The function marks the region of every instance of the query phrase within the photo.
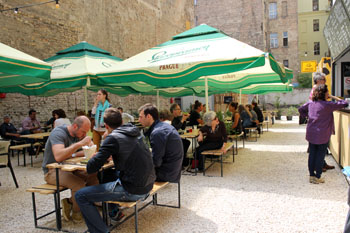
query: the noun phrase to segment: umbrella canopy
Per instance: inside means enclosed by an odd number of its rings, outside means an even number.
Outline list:
[[[242,83],[240,78],[236,78],[236,82],[241,82],[241,86],[253,84],[258,80],[261,83],[281,82],[286,83],[288,79],[283,69],[274,59],[272,55],[266,54],[262,51],[228,36],[218,30],[207,25],[201,25],[175,36],[171,40],[134,56],[120,63],[118,67],[110,72],[98,73],[95,81],[100,85],[106,85],[126,83],[134,88],[133,82],[142,81],[155,87],[171,87],[182,86],[204,76],[218,75],[222,75],[222,80],[226,79],[225,74],[237,72],[263,66],[264,66],[268,60],[270,71],[276,75],[267,75],[256,78],[252,78]]]
[[[45,81],[49,80],[50,76],[51,69],[51,65],[27,54],[1,43],[0,44],[0,87],[10,86],[29,83],[33,83]]]
[[[122,61],[120,58],[112,56],[109,52],[105,51],[86,42],[82,42],[80,43],[56,53],[56,55],[45,60],[52,65],[51,79],[50,81],[33,84],[15,86],[15,87],[0,89],[0,92],[13,93],[21,93],[25,95],[31,95],[50,96],[64,92],[69,92],[80,89],[86,86],[90,86],[90,79],[93,86],[96,73],[113,69]]]

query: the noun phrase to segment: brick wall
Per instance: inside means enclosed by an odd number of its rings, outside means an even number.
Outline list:
[[[0,42],[6,44],[38,58],[43,59],[53,56],[56,52],[83,41],[87,42],[110,52],[115,56],[125,59],[152,47],[169,40],[175,35],[186,30],[186,21],[190,22],[193,27],[193,0],[187,0],[93,0],[60,0],[60,9],[55,9],[55,3],[20,9],[18,15],[11,11],[0,13]],[[51,97],[29,97],[18,94],[7,94],[6,98],[0,100],[0,116],[8,114],[13,117],[12,122],[17,126],[27,114],[30,108],[36,108],[39,121],[45,121],[50,117],[52,109],[63,108],[67,113],[68,117],[72,119],[76,110],[84,110],[84,94],[82,90],[73,93],[61,94]],[[134,111],[143,104],[149,102],[156,104],[156,97],[150,97],[130,96],[122,98],[111,94],[111,101],[114,106],[122,106],[127,112]],[[0,10],[34,3],[44,2],[40,0],[0,0]],[[92,107],[95,94],[89,91],[88,97],[89,109]],[[161,107],[169,107],[169,100],[161,97]]]

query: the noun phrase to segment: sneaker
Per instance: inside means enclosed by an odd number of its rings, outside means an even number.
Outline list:
[[[75,212],[73,211],[72,215],[72,219],[74,223],[81,223],[83,221],[83,217],[81,213],[82,212]]]
[[[112,220],[119,222],[123,221],[126,217],[123,213],[123,212],[119,210],[120,211],[116,211],[114,210],[110,212],[109,215]]]
[[[310,176],[309,178],[309,182],[312,183],[313,183],[316,177],[314,176]]]
[[[315,177],[312,183],[315,184],[325,183],[325,179],[321,177],[322,178],[317,178]]]
[[[63,217],[66,221],[70,221],[71,219],[71,217],[72,205],[73,204],[69,203],[68,198],[66,198],[61,200],[62,209],[62,213]]]

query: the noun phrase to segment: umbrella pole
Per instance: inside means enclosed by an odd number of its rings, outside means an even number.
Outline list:
[[[160,109],[160,103],[159,94],[159,90],[157,90],[157,107],[159,111]]]
[[[240,92],[239,103],[242,104],[242,93],[240,88]]]
[[[205,96],[206,108],[206,112],[209,112],[208,96],[208,80],[206,76],[205,78]]]
[[[87,92],[87,86],[84,87],[84,92],[85,106],[85,113],[87,116],[88,112],[88,107]]]

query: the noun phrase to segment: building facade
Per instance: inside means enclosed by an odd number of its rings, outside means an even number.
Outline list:
[[[198,25],[204,23],[219,29],[234,38],[246,43],[263,51],[272,53],[276,60],[290,68],[294,71],[294,77],[297,77],[300,63],[298,57],[298,27],[297,0],[259,0],[241,1],[223,0],[214,2],[205,0],[195,0],[195,24]],[[219,97],[215,97],[215,109],[222,109],[224,94]],[[248,101],[247,96],[242,99]],[[236,96],[235,100],[240,99]]]
[[[56,8],[54,3],[22,8],[15,14],[13,10],[0,12],[0,42],[39,58],[44,59],[51,57],[57,52],[80,42],[85,41],[102,49],[109,51],[112,55],[125,59],[171,39],[175,35],[192,27],[194,17],[193,0],[176,0],[172,1],[154,0],[86,0],[82,1],[60,1],[60,8]],[[51,111],[58,108],[64,109],[71,120],[77,112],[84,109],[84,95],[82,90],[72,93],[64,93],[51,97],[29,97],[19,94],[7,94],[5,98],[0,99],[0,117],[10,115],[14,124],[18,126],[22,119],[27,115],[30,108],[36,109],[38,119],[43,122],[51,117]],[[152,96],[141,97],[137,96],[120,97],[115,95],[110,95],[113,107],[122,106],[126,112],[137,112],[137,108],[143,104],[149,102],[156,103],[156,97]],[[8,9],[43,2],[42,0],[0,0],[0,10]],[[96,94],[89,91],[88,99],[89,109],[93,105]],[[161,98],[161,108],[169,108],[169,99]]]
[[[299,47],[299,54],[298,56],[300,61],[306,61],[315,60],[318,64],[322,57],[330,57],[328,46],[324,37],[323,32],[330,11],[331,1],[329,0],[298,0],[298,15]]]

